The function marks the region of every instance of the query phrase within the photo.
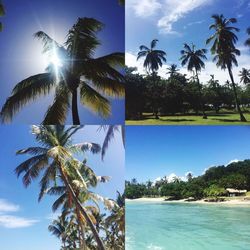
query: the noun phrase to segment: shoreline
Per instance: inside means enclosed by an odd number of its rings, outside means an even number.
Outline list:
[[[232,199],[226,200],[222,202],[205,202],[204,199],[193,201],[185,201],[186,199],[166,201],[166,197],[151,198],[147,197],[141,197],[143,198],[131,199],[127,199],[126,197],[125,201],[129,203],[131,202],[134,203],[146,202],[151,203],[173,203],[192,204],[213,204],[224,205],[222,204],[229,205],[249,205],[250,207],[250,200],[244,200],[244,198]]]

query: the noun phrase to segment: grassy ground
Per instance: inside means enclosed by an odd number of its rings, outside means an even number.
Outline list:
[[[245,113],[244,115],[248,122],[241,122],[239,118],[239,114],[235,113],[221,113],[217,114],[211,113],[206,114],[208,115],[207,119],[203,119],[202,116],[192,115],[161,116],[160,115],[158,120],[153,118],[152,114],[143,114],[144,118],[145,119],[137,120],[126,120],[126,125],[250,125],[250,115],[249,113]]]

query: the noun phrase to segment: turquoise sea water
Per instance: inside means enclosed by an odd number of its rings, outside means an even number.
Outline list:
[[[177,204],[133,202],[126,202],[126,250],[180,250],[250,250],[250,206],[233,206],[218,204]]]

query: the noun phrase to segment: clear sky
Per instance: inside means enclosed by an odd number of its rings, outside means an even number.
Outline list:
[[[34,182],[31,186],[25,189],[21,179],[17,179],[14,173],[14,169],[20,163],[28,157],[22,156],[15,156],[15,152],[19,149],[25,148],[31,146],[37,145],[32,134],[30,132],[30,126],[12,125],[0,127],[0,136],[1,140],[0,147],[0,158],[1,160],[0,173],[0,243],[1,249],[10,250],[52,250],[59,249],[59,241],[48,232],[47,228],[51,220],[52,213],[51,206],[56,197],[46,197],[39,203],[37,202],[39,190],[38,182]],[[122,192],[124,188],[124,149],[122,143],[121,136],[118,132],[115,138],[112,142],[103,161],[101,161],[101,156],[88,154],[86,156],[88,163],[98,175],[104,175],[112,177],[109,183],[102,184],[94,191],[106,197],[115,199],[117,190]],[[85,142],[87,141],[102,144],[105,134],[103,131],[97,132],[98,126],[86,126],[73,137],[75,143]]]
[[[21,1],[17,0],[2,0],[6,9],[6,15],[0,19],[4,26],[4,30],[0,34],[0,81],[1,85],[0,106],[2,106],[15,84],[32,75],[44,72],[47,64],[46,58],[42,53],[42,46],[41,42],[33,38],[33,34],[39,30],[43,30],[58,42],[63,43],[69,30],[79,17],[92,17],[97,19],[105,24],[104,30],[98,34],[102,44],[97,51],[96,56],[100,56],[117,51],[124,52],[124,48],[125,44],[124,39],[124,8],[118,4],[118,0],[109,0],[108,2],[101,0],[73,0],[69,1],[55,0],[45,0],[41,1],[25,0]],[[94,124],[107,123],[120,124],[124,122],[124,99],[112,100],[112,109],[113,115],[106,121],[79,105],[80,118],[82,123]],[[41,98],[34,104],[30,105],[17,115],[13,122],[26,124],[35,123],[40,123],[52,98],[49,97],[45,98]],[[71,124],[71,118],[70,116],[67,123]]]
[[[141,44],[148,46],[153,38],[159,40],[157,48],[167,52],[167,64],[163,66],[159,73],[162,76],[166,76],[166,69],[168,65],[174,63],[180,66],[179,58],[183,43],[194,43],[199,48],[205,48],[210,49],[205,44],[206,39],[212,34],[207,27],[212,23],[211,14],[223,14],[228,18],[234,17],[238,19],[237,27],[241,30],[238,34],[239,39],[237,46],[241,51],[241,55],[238,59],[239,67],[234,70],[236,81],[239,81],[238,74],[239,70],[243,67],[250,69],[250,50],[243,45],[247,37],[246,32],[246,28],[250,25],[249,21],[250,11],[250,0],[174,0],[127,0],[126,15],[126,63],[130,66],[137,66],[140,72],[143,72],[142,65],[142,61],[136,62],[136,55]],[[228,73],[217,69],[211,58],[210,53],[207,53],[208,59],[206,63],[206,70],[202,72],[201,79],[203,82],[210,78],[210,74],[215,74],[216,79],[220,80],[223,85],[228,78]],[[180,72],[187,73],[183,68]]]
[[[178,176],[183,177],[187,172],[191,172],[196,176],[203,174],[204,170],[212,166],[225,165],[232,161],[250,159],[250,126],[126,126],[126,133],[127,138],[126,143],[126,181],[135,178],[139,181],[145,182],[149,179],[154,180],[159,177],[168,176],[174,173]]]

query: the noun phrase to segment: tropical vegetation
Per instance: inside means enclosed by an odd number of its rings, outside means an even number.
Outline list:
[[[117,201],[103,197],[93,191],[101,182],[105,183],[109,181],[110,177],[106,176],[98,176],[88,164],[86,159],[80,160],[75,157],[81,153],[84,157],[86,152],[97,154],[101,152],[101,145],[91,142],[85,142],[74,144],[72,137],[84,126],[42,125],[37,126],[32,126],[32,132],[38,144],[24,149],[18,150],[16,155],[29,155],[29,158],[16,167],[15,172],[18,177],[22,175],[22,180],[25,187],[28,187],[35,179],[39,179],[40,191],[38,199],[39,201],[46,195],[57,196],[51,207],[54,212],[60,209],[61,213],[59,217],[52,222],[48,229],[54,235],[60,239],[62,243],[61,249],[124,249],[124,206],[123,197],[119,192]],[[108,212],[104,215],[100,207],[101,202]]]
[[[91,18],[79,18],[68,33],[66,41],[63,45],[52,39],[49,35],[42,31],[37,32],[34,36],[43,42],[44,51],[52,61],[47,68],[45,73],[41,73],[31,76],[17,84],[12,91],[11,95],[4,104],[1,111],[1,119],[3,123],[11,122],[14,116],[27,104],[42,96],[54,94],[54,101],[49,107],[44,117],[42,124],[64,124],[66,120],[69,110],[71,109],[73,124],[80,125],[80,119],[78,109],[78,97],[80,97],[80,103],[102,117],[106,118],[111,115],[111,105],[108,97],[119,98],[124,96],[124,77],[120,70],[124,65],[124,53],[116,52],[99,57],[95,57],[95,51],[101,43],[96,34],[101,31],[104,25],[98,20]]]
[[[154,118],[159,120],[154,123],[163,121],[172,116],[179,116],[180,122],[182,116],[201,116],[209,122],[209,116],[215,116],[219,117],[225,115],[225,119],[220,122],[246,122],[249,112],[250,97],[249,92],[249,75],[250,69],[244,68],[238,71],[240,82],[236,83],[234,79],[233,68],[238,66],[237,57],[240,56],[240,51],[236,47],[238,39],[237,34],[240,30],[234,26],[237,22],[237,18],[226,18],[222,15],[212,15],[212,23],[208,29],[214,32],[206,41],[206,45],[210,46],[210,53],[217,67],[228,72],[228,78],[224,82],[220,82],[216,79],[216,75],[211,75],[211,79],[206,82],[201,82],[199,77],[201,70],[206,68],[206,62],[208,51],[203,48],[197,48],[195,44],[190,44],[184,43],[183,49],[180,52],[180,63],[182,67],[186,66],[188,71],[192,73],[191,77],[181,73],[177,64],[172,64],[166,68],[166,77],[158,76],[158,71],[166,60],[167,55],[165,51],[156,49],[157,39],[152,40],[150,47],[144,45],[140,45],[137,60],[144,58],[143,64],[146,74],[139,74],[136,68],[126,68],[126,119],[128,122],[133,121],[141,121]],[[235,114],[238,113],[240,120],[228,119],[227,114]],[[249,37],[244,44],[249,47]],[[250,34],[248,28],[246,33]]]
[[[243,160],[245,161],[235,162],[230,164],[226,166],[225,165],[217,166],[212,167],[205,171],[203,175],[195,177],[192,173],[188,173],[185,179],[179,177],[175,177],[171,179],[164,177],[155,181],[148,180],[147,182],[143,183],[138,183],[136,179],[132,179],[131,181],[126,181],[125,192],[126,198],[132,199],[144,197],[157,197],[161,196],[168,197],[171,199],[183,199],[191,197],[195,199],[200,199],[208,197],[212,197],[225,196],[227,187],[228,188],[250,190],[250,160]]]

